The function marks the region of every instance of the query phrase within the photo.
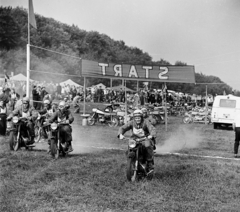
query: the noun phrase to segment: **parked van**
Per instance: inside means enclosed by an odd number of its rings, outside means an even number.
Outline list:
[[[211,115],[211,120],[215,129],[221,126],[222,125],[228,126],[231,125],[231,127],[234,120],[235,114],[237,110],[240,110],[240,97],[238,97],[230,94],[228,95],[220,95],[215,97],[213,104]]]

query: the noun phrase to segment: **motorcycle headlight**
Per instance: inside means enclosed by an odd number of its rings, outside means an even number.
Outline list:
[[[52,123],[51,125],[51,129],[54,130],[58,129],[57,128],[57,124],[56,123]]]
[[[12,118],[13,123],[15,123],[16,124],[19,120],[20,119],[16,116]]]
[[[129,142],[129,147],[131,148],[135,148],[136,146],[136,141],[132,139],[130,139]]]
[[[93,108],[92,111],[95,112],[98,110],[95,108]]]

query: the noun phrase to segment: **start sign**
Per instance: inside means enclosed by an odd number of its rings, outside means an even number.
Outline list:
[[[195,75],[194,66],[157,66],[139,65],[121,64],[105,63],[101,63],[93,61],[86,60],[82,60],[82,76],[88,77],[105,78],[113,78],[133,80],[150,81],[168,82],[191,83],[195,83]]]

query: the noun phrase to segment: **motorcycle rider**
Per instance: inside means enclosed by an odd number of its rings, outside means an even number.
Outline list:
[[[4,106],[4,101],[0,99],[0,135],[3,135],[3,137],[6,133],[7,124],[6,126],[7,111],[7,108],[5,104]]]
[[[22,117],[27,118],[27,121],[25,126],[28,131],[30,135],[31,139],[29,142],[29,144],[33,144],[34,142],[34,136],[35,138],[34,129],[34,119],[37,113],[34,113],[35,109],[32,107],[31,107],[29,98],[28,97],[24,97],[22,100],[22,106],[21,106],[17,108],[13,111],[10,114],[7,118],[7,120],[9,120],[14,116]]]
[[[146,108],[142,108],[141,110],[143,114],[143,119],[150,122],[154,127],[157,123],[156,119],[155,119],[151,116],[148,115],[148,112]],[[153,149],[156,150],[156,143],[155,138],[152,138],[153,142]]]
[[[56,121],[59,122],[64,122],[70,124],[74,121],[74,117],[72,116],[71,111],[70,111],[68,106],[65,101],[62,101],[59,103],[58,110],[50,117],[49,122],[50,123],[52,123]],[[69,145],[68,152],[72,152],[73,150],[71,142],[72,142],[72,129],[70,125],[61,125],[60,128],[60,137],[64,138],[64,139],[68,144]]]
[[[122,140],[125,137],[123,136],[127,131],[132,130],[132,138],[136,138],[147,137],[147,139],[142,143],[145,148],[147,164],[149,169],[149,173],[148,174],[152,173],[154,170],[154,162],[153,158],[154,154],[154,143],[153,138],[155,141],[156,137],[156,131],[154,126],[148,121],[143,119],[143,114],[141,110],[138,109],[133,112],[133,120],[130,121],[121,127],[119,129],[118,134],[118,138]]]
[[[153,117],[148,115],[148,110],[146,108],[142,108],[141,110],[143,114],[143,118],[146,120],[148,120],[154,127],[156,125],[156,121]]]
[[[73,106],[75,109],[74,113],[80,113],[80,100],[81,98],[79,93],[77,93],[77,94],[73,99]]]
[[[44,99],[43,105],[44,103],[44,108],[40,111],[39,112],[40,115],[45,115],[44,121],[46,121],[54,114],[55,110],[55,109],[52,105],[50,100],[46,99],[45,101]],[[47,134],[44,128],[43,129],[44,137],[47,138]]]
[[[45,101],[44,99],[43,105],[44,103],[44,108],[40,111],[39,112],[41,115],[45,115],[46,113],[46,118],[47,118],[51,117],[54,113],[55,112],[55,108],[53,107],[52,106],[51,101],[47,99]]]

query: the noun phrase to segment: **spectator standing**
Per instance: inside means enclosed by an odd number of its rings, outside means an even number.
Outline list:
[[[6,105],[9,101],[9,99],[7,95],[6,96],[5,91],[1,86],[0,88],[0,101],[3,101],[3,106],[7,106]]]
[[[233,124],[233,128],[235,132],[235,136],[234,151],[234,157],[237,158],[238,156],[239,143],[240,139],[240,111],[237,111],[235,115],[234,121]]]
[[[36,110],[38,106],[38,102],[35,101],[39,101],[39,94],[38,94],[36,85],[34,85],[32,91],[33,106]]]
[[[57,99],[61,99],[60,98],[62,92],[62,88],[60,84],[57,84],[56,90],[57,94]]]

